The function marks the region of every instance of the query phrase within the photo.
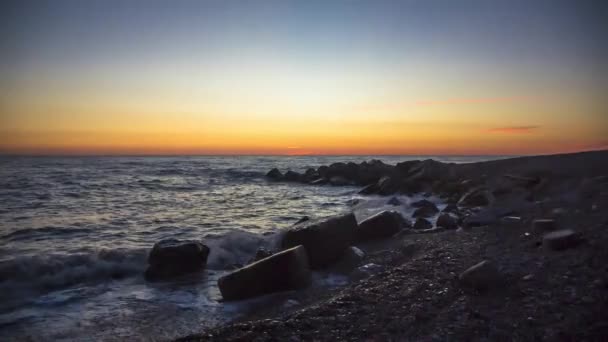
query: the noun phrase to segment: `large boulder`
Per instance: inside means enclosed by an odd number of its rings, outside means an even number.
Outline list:
[[[421,217],[423,218],[427,218],[432,216],[438,213],[439,211],[437,207],[433,205],[434,206],[427,206],[416,209],[412,215],[412,217],[417,218]]]
[[[388,195],[396,193],[399,189],[399,182],[393,177],[389,176],[385,176],[381,178],[380,178],[377,183],[377,193],[381,195]]]
[[[487,189],[483,188],[476,188],[471,190],[464,194],[458,202],[458,206],[471,207],[475,207],[486,206],[493,202],[493,196]]]
[[[310,266],[314,269],[324,267],[332,263],[341,257],[347,247],[348,248],[354,240],[357,223],[353,213],[343,215],[305,221],[290,228],[284,235],[281,243],[283,248],[291,248],[299,245],[303,245],[307,252]]]
[[[358,170],[355,181],[357,184],[364,185],[371,184],[377,182],[380,178],[384,176],[389,175],[393,172],[394,167],[390,165],[386,164],[379,160],[372,160],[368,162],[363,162],[359,165]]]
[[[442,163],[431,159],[429,159],[418,163],[409,168],[407,176],[408,180],[422,181],[429,182],[438,180],[443,179],[452,179],[452,174],[451,169],[449,164]]]
[[[441,227],[447,229],[457,229],[458,227],[458,218],[449,213],[443,213],[437,218],[436,223],[436,227]]]
[[[303,179],[303,175],[297,172],[295,172],[290,170],[285,173],[284,178],[286,181],[297,182],[301,181]]]
[[[382,211],[360,222],[356,230],[355,237],[357,241],[361,242],[370,240],[390,237],[400,231],[406,224],[404,218],[397,211]]]
[[[276,292],[303,288],[309,285],[311,281],[311,273],[305,248],[302,246],[297,246],[272,255],[222,277],[218,281],[218,285],[223,298],[226,300],[239,300]]]
[[[205,267],[209,253],[209,248],[200,242],[189,240],[166,239],[156,243],[153,247],[149,255],[148,260],[149,266],[145,273],[146,280],[157,280],[169,278],[186,274],[198,271]]]
[[[330,270],[328,271],[337,273],[348,274],[350,273],[359,266],[365,257],[365,253],[360,249],[354,246],[349,246],[345,251],[340,259],[328,269]]]
[[[413,229],[420,230],[424,230],[429,229],[433,227],[432,223],[430,222],[426,219],[422,218],[418,218],[415,222],[413,226]]]
[[[271,169],[266,175],[266,177],[272,180],[277,181],[282,180],[283,178],[283,174],[276,168]]]
[[[305,172],[303,176],[302,175],[302,180],[309,183],[312,182],[316,180],[320,177],[319,173],[313,168],[308,168]]]
[[[347,178],[340,176],[334,176],[329,179],[329,183],[334,186],[341,186],[350,185],[351,183]]]

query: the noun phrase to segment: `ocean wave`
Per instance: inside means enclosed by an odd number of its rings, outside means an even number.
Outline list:
[[[27,239],[33,237],[38,237],[42,235],[58,235],[63,236],[72,234],[85,233],[89,233],[91,229],[81,228],[69,228],[61,227],[48,226],[40,228],[26,228],[17,230],[7,234],[0,237],[0,240],[14,241]]]
[[[147,262],[148,249],[102,249],[85,251],[71,254],[53,254],[26,256],[21,256],[0,262],[0,299],[4,297],[8,299],[22,291],[41,291],[61,288],[80,283],[95,282],[112,279],[123,278],[142,274],[145,269]]]
[[[229,269],[246,264],[256,253],[259,248],[263,247],[271,250],[276,248],[277,242],[280,237],[280,233],[268,234],[258,234],[240,230],[236,230],[223,234],[209,234],[205,236],[204,243],[210,248],[210,252],[207,263],[207,268],[218,270]]]

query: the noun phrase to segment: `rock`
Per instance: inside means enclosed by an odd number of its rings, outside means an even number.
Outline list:
[[[319,174],[314,168],[311,168],[307,169],[302,177],[303,181],[305,182],[309,182],[309,183],[319,178]]]
[[[263,247],[260,247],[256,252],[255,256],[252,258],[248,264],[250,264],[258,261],[271,256],[273,253]]]
[[[542,244],[545,249],[557,251],[566,249],[574,247],[580,243],[579,236],[573,230],[567,229],[552,232],[544,235]]]
[[[205,267],[210,249],[199,241],[170,239],[166,239],[158,242],[154,245],[149,255],[148,260],[149,266],[145,273],[146,280],[156,280],[169,278],[199,271]]]
[[[396,180],[389,176],[384,176],[378,180],[377,187],[378,191],[377,192],[382,195],[388,195],[396,193],[399,189],[398,190],[398,185]]]
[[[556,228],[555,221],[551,219],[537,219],[533,221],[533,227],[534,231],[541,233],[544,233],[554,231]]]
[[[283,174],[276,168],[271,169],[266,175],[266,177],[272,180],[277,181],[282,180],[283,178]]]
[[[294,222],[294,226],[307,221],[311,219],[310,218],[309,216],[303,216],[303,217],[299,219],[295,224]]]
[[[377,182],[380,178],[384,176],[389,175],[393,172],[395,166],[388,165],[379,160],[373,160],[361,163],[358,167],[355,182],[361,185],[365,185]]]
[[[446,212],[457,213],[459,211],[457,206],[454,204],[448,204],[442,211],[442,212]]]
[[[346,248],[348,248],[354,240],[355,232],[357,224],[354,214],[350,213],[344,215],[305,221],[287,230],[283,237],[282,244],[282,248],[290,248],[300,245],[304,246],[308,254],[310,266],[314,269],[326,266],[339,259],[342,255]]]
[[[418,163],[411,167],[408,172],[407,179],[411,180],[420,181],[433,181],[443,179],[447,179],[451,178],[450,166],[446,164],[430,159]]]
[[[329,183],[334,186],[343,186],[351,184],[351,182],[347,179],[343,177],[339,176],[334,176],[329,179]]]
[[[299,173],[290,170],[285,173],[284,178],[286,181],[297,182],[301,181],[303,176]]]
[[[402,202],[396,197],[390,197],[392,198],[387,201],[387,204],[395,206],[398,206],[402,204]]]
[[[396,171],[402,175],[403,176],[410,174],[411,170],[416,166],[422,162],[419,160],[409,160],[411,161],[406,161],[398,163],[395,166]]]
[[[502,176],[509,181],[514,185],[519,186],[526,188],[531,188],[540,183],[541,179],[537,177],[531,178],[532,177],[527,177],[515,175],[506,174]]]
[[[413,229],[420,230],[429,229],[433,227],[432,223],[427,220],[423,218],[418,218],[415,222],[413,226]]]
[[[311,281],[311,273],[308,261],[307,252],[303,246],[297,246],[278,253],[242,268],[222,277],[218,281],[218,285],[223,298],[226,300],[239,300],[276,292],[303,288],[309,285]]]
[[[440,215],[439,216],[436,221],[436,226],[448,229],[457,229],[458,227],[457,218],[448,213],[444,213]]]
[[[351,276],[354,280],[364,279],[369,277],[384,270],[384,267],[380,265],[372,263],[371,263],[358,267],[355,271]]]
[[[492,194],[486,189],[482,188],[477,188],[472,190],[471,190],[462,196],[458,203],[459,206],[472,207],[476,207],[489,205],[492,202],[493,198]]]
[[[436,205],[432,202],[428,200],[424,199],[422,200],[421,200],[411,203],[411,206],[415,208],[421,208],[428,207],[432,208],[437,209]]]
[[[309,182],[311,183],[309,184],[314,185],[322,185],[327,183],[329,181],[325,178],[318,178]]]
[[[423,207],[416,209],[412,215],[412,217],[417,218],[427,218],[432,216],[439,212],[439,211],[436,206],[430,207],[426,206],[428,207]]]
[[[362,250],[353,246],[348,247],[342,256],[335,264],[331,266],[330,271],[345,274],[347,274],[351,272],[360,265],[364,258],[365,254]]]
[[[459,275],[459,279],[461,284],[465,287],[472,288],[479,291],[485,291],[500,284],[501,277],[499,272],[495,266],[490,262],[485,260],[469,268]]]
[[[502,223],[513,224],[521,223],[522,220],[521,217],[515,216],[506,216],[501,218]]]
[[[366,186],[357,193],[361,194],[365,194],[364,195],[377,193],[379,190],[377,182]]]
[[[296,300],[292,299],[287,299],[283,305],[284,308],[291,308],[300,305],[300,302]]]
[[[405,224],[404,223],[404,218],[397,211],[382,211],[362,221],[355,230],[355,240],[360,242],[389,237],[395,234],[401,230]]]

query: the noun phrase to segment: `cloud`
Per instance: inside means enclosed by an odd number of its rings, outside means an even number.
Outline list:
[[[540,129],[540,126],[528,125],[530,126],[515,126],[497,127],[488,129],[487,132],[494,133],[515,134],[527,134],[537,130]]]
[[[487,104],[508,103],[531,100],[533,97],[525,96],[512,96],[510,97],[490,97],[468,98],[454,98],[434,100],[425,100],[416,102],[417,105],[447,105],[470,104]]]

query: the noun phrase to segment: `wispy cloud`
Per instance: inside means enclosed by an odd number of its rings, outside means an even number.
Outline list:
[[[539,129],[540,129],[541,126],[530,125],[528,126],[515,126],[497,127],[488,129],[487,132],[493,133],[516,134],[524,134],[531,133]]]
[[[470,104],[485,104],[508,103],[523,101],[532,99],[528,96],[512,96],[510,97],[489,97],[467,98],[453,98],[433,100],[425,100],[416,102],[417,105],[447,105]]]

